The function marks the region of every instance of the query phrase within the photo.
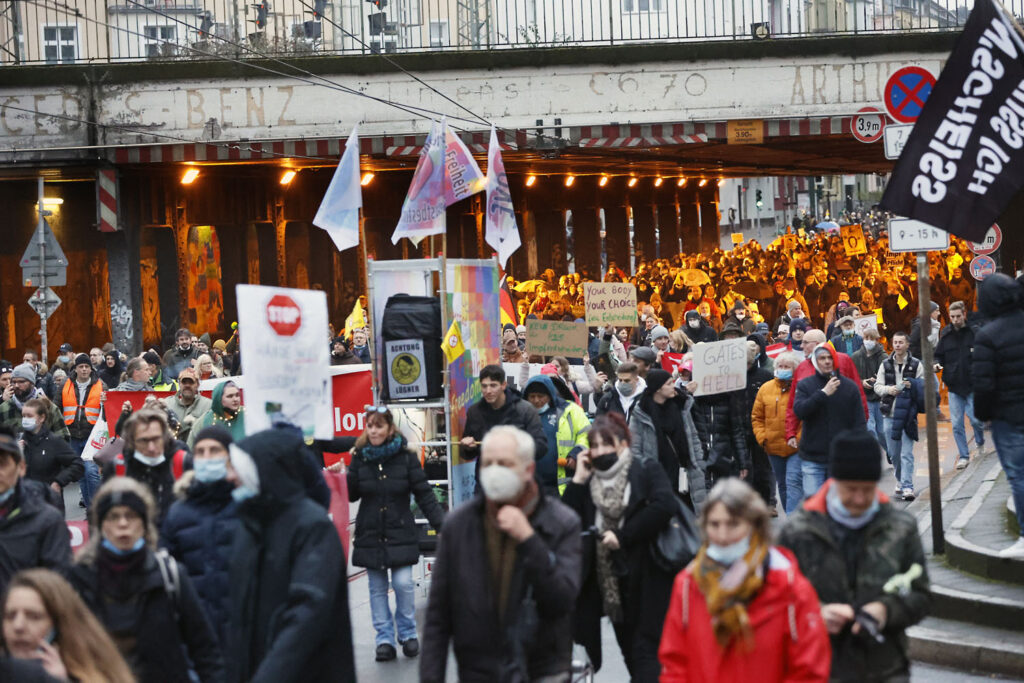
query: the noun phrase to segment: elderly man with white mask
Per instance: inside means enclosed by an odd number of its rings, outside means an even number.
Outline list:
[[[582,529],[577,514],[555,498],[545,495],[534,478],[534,438],[514,426],[502,425],[488,431],[481,444],[480,491],[474,499],[454,509],[446,519],[433,571],[423,639],[419,680],[429,683],[445,681],[449,642],[453,642],[460,681],[498,680],[565,681],[571,669],[572,613],[581,584]]]

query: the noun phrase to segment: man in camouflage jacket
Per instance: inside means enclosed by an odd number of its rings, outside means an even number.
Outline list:
[[[881,474],[881,454],[876,438],[866,430],[850,430],[839,433],[830,445],[830,470],[833,477],[789,519],[778,537],[778,544],[794,551],[800,568],[816,590],[822,605],[822,615],[831,636],[832,652],[831,681],[899,682],[910,681],[905,629],[920,621],[928,613],[930,600],[927,566],[914,517],[893,507],[876,485]]]

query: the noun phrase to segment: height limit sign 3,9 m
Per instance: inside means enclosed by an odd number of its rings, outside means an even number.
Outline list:
[[[882,137],[885,124],[885,116],[876,107],[864,107],[858,111],[851,121],[851,132],[855,139],[864,143],[873,143],[878,141]]]

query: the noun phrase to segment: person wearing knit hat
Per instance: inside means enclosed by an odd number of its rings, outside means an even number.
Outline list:
[[[233,484],[227,480],[230,448],[234,441],[230,431],[219,425],[203,428],[196,435],[193,449],[192,470],[185,473],[174,486],[178,500],[171,506],[161,527],[161,539],[164,545],[181,563],[194,584],[200,600],[222,647],[227,642],[229,617],[229,568],[233,540],[238,530],[237,508],[232,499]],[[178,381],[185,378],[184,369]]]
[[[147,486],[128,476],[116,476],[105,483],[97,493],[90,520],[90,537],[65,576],[113,638],[140,681],[188,681],[193,674],[201,681],[224,680],[225,664],[217,638],[210,626],[207,611],[186,568],[171,555],[158,551],[157,504]],[[164,588],[170,583],[177,589],[165,596]],[[219,590],[227,594],[229,583],[224,583]],[[202,553],[203,543],[195,546]]]
[[[178,391],[178,386],[176,382],[173,378],[165,377],[161,358],[155,351],[149,350],[142,355],[143,360],[147,363],[150,375],[149,386],[155,391]]]
[[[69,378],[58,388],[59,392],[56,402],[61,408],[64,422],[70,434],[70,446],[76,457],[81,455],[95,426],[99,419],[103,395],[107,388],[100,380],[98,373],[94,370],[90,357],[86,354],[80,353],[75,358]],[[100,469],[93,460],[84,461],[84,474],[80,482],[83,503],[86,508],[90,505],[94,492],[101,486]]]
[[[660,363],[662,355],[669,350],[670,335],[667,329],[661,325],[655,325],[652,329],[650,334],[651,346],[656,352],[656,363]]]
[[[863,428],[836,432],[829,445],[830,479],[788,518],[779,535],[777,544],[791,550],[806,578],[811,582],[821,602],[821,618],[832,639],[832,672],[858,672],[851,680],[909,680],[909,667],[904,630],[921,621],[927,614],[930,600],[928,571],[916,521],[908,512],[894,508],[877,484],[881,474],[881,450],[874,436]],[[849,588],[856,585],[856,598]]]

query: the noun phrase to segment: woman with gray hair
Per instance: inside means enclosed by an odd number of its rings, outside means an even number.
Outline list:
[[[659,648],[663,680],[767,681],[827,681],[830,673],[830,647],[817,596],[809,581],[801,574],[790,551],[771,545],[770,511],[759,494],[738,478],[727,478],[716,484],[709,495],[699,523],[704,541],[694,561],[676,577]]]
[[[95,496],[90,514],[90,538],[77,557],[68,578],[90,609],[105,627],[139,680],[190,683],[192,668],[202,683],[223,681],[225,677],[224,661],[215,636],[187,572],[164,551],[157,551],[156,504],[150,490],[130,477],[116,477],[102,486]]]

